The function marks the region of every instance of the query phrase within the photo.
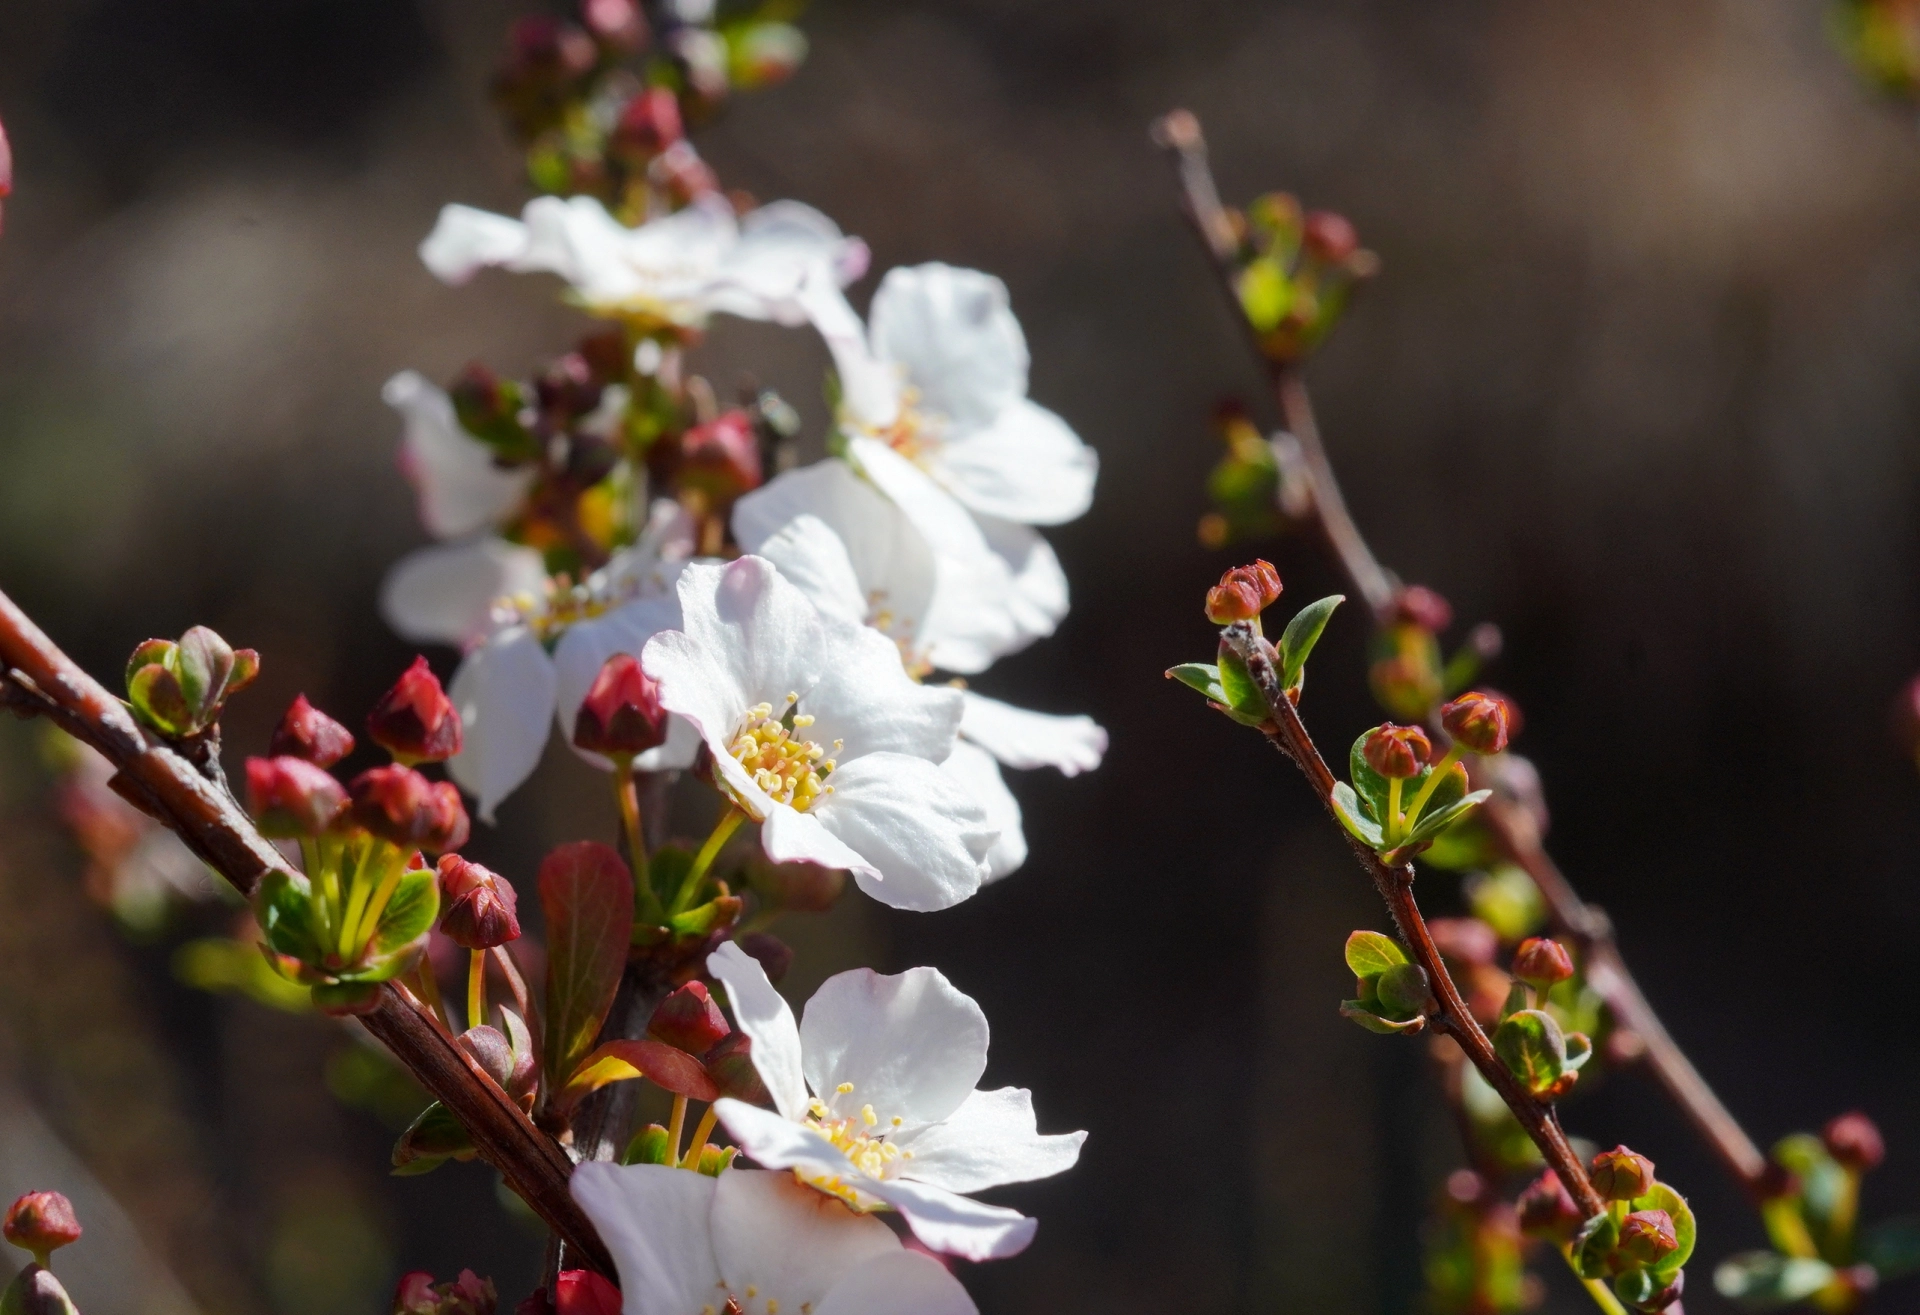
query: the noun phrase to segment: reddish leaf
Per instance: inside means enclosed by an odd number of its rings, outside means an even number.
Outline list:
[[[618,989],[631,936],[635,887],[627,865],[611,847],[595,842],[577,842],[555,848],[542,863],[538,876],[538,889],[546,920],[547,942],[545,1059],[547,1074],[556,1083],[573,1073],[592,1046]]]
[[[717,1098],[719,1090],[701,1062],[677,1048],[653,1040],[616,1040],[604,1044],[584,1059],[566,1087],[568,1098],[575,1099],[610,1082],[644,1077],[671,1093],[709,1103]]]

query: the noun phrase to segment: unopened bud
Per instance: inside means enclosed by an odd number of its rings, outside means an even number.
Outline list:
[[[666,87],[650,87],[635,95],[622,111],[613,131],[612,140],[616,150],[645,157],[658,154],[685,136],[677,95]]]
[[[555,1281],[555,1315],[621,1315],[622,1301],[620,1291],[606,1278],[591,1271],[581,1269],[562,1271]]]
[[[37,1264],[30,1264],[18,1273],[0,1296],[0,1315],[78,1315],[77,1309],[61,1283],[50,1271]]]
[[[695,980],[682,986],[667,996],[656,1009],[648,1025],[648,1034],[658,1040],[695,1056],[703,1055],[732,1030],[704,984]]]
[[[649,453],[649,472],[663,484],[671,483],[703,493],[714,506],[725,506],[739,496],[760,486],[764,478],[759,442],[751,416],[745,410],[731,409],[706,422],[688,429],[675,441],[656,443]]]
[[[457,1280],[436,1285],[431,1274],[425,1271],[414,1271],[402,1276],[396,1288],[392,1306],[392,1315],[496,1315],[497,1295],[492,1279],[482,1279],[470,1270],[463,1270]]]
[[[347,792],[333,776],[320,767],[298,757],[284,756],[269,758],[250,758],[245,762],[249,808],[262,835],[273,837],[299,838],[321,836],[338,821],[348,806]]]
[[[1506,698],[1475,691],[1466,693],[1444,705],[1441,710],[1442,724],[1455,741],[1474,753],[1485,755],[1496,754],[1505,750],[1515,729],[1515,708]]]
[[[470,823],[456,788],[449,782],[431,782],[409,767],[395,765],[363,771],[349,786],[353,822],[404,849],[416,848],[437,854],[459,849],[468,839]]]
[[[1358,234],[1349,220],[1334,212],[1316,211],[1306,214],[1302,239],[1302,245],[1306,253],[1318,261],[1332,265],[1342,264],[1359,248]]]
[[[1549,938],[1529,938],[1521,942],[1516,951],[1512,967],[1513,976],[1543,992],[1574,975],[1574,966],[1569,952],[1558,942]]]
[[[575,717],[573,742],[583,750],[599,753],[617,761],[630,759],[665,742],[669,716],[661,705],[658,684],[644,672],[635,656],[616,653],[602,667]]]
[[[1460,964],[1471,965],[1491,964],[1498,950],[1499,937],[1493,928],[1478,918],[1464,917],[1441,917],[1430,920],[1429,929],[1436,946],[1444,956]]]
[[[404,765],[442,761],[460,752],[463,738],[460,718],[424,657],[416,657],[413,664],[381,699],[366,719],[370,736]]]
[[[273,735],[269,747],[270,756],[301,759],[320,768],[330,768],[349,754],[355,745],[354,737],[344,726],[316,708],[302,694],[296,696]]]
[[[1206,602],[1206,614],[1209,620],[1220,625],[1255,619],[1281,595],[1283,587],[1274,566],[1262,559],[1249,565],[1234,568],[1224,573],[1218,585],[1209,590]]]
[[[541,373],[535,385],[540,412],[559,428],[563,429],[575,419],[592,413],[599,405],[603,389],[586,357],[578,352],[568,352],[552,361]]]
[[[707,1052],[704,1058],[707,1073],[720,1093],[750,1104],[769,1106],[773,1100],[751,1059],[751,1041],[745,1032],[735,1031],[724,1037]]]
[[[700,197],[719,192],[718,178],[713,170],[699,155],[690,142],[683,139],[672,144],[651,162],[648,175],[665,189],[677,204],[685,205]]]
[[[1523,1191],[1516,1202],[1520,1228],[1526,1235],[1566,1241],[1576,1233],[1582,1220],[1579,1210],[1555,1171],[1548,1169]]]
[[[479,864],[450,853],[439,858],[438,869],[443,911],[440,930],[458,944],[470,950],[489,949],[520,938],[521,930],[517,920],[517,893],[509,881]]]
[[[34,1191],[21,1196],[9,1207],[0,1228],[7,1241],[33,1254],[40,1265],[45,1266],[52,1251],[79,1240],[82,1230],[68,1197],[56,1191]]]
[[[1621,1145],[1613,1149],[1596,1154],[1590,1163],[1589,1177],[1597,1193],[1607,1200],[1631,1200],[1649,1192],[1655,1181],[1655,1167],[1649,1159]]]
[[[612,50],[622,53],[632,53],[645,47],[648,35],[647,26],[636,0],[584,0],[581,9],[582,19],[593,37]]]
[[[1408,779],[1417,775],[1420,767],[1428,761],[1431,753],[1431,743],[1421,728],[1387,723],[1369,732],[1362,745],[1362,757],[1379,774],[1390,779]]]
[[[1673,1222],[1669,1214],[1662,1210],[1645,1210],[1629,1214],[1620,1224],[1619,1250],[1630,1259],[1642,1265],[1654,1265],[1677,1250],[1679,1245]]]
[[[770,933],[760,932],[751,932],[737,938],[740,948],[760,963],[770,980],[776,983],[783,979],[792,964],[795,952],[786,943]]]
[[[1822,1138],[1830,1154],[1840,1163],[1858,1172],[1865,1172],[1878,1166],[1885,1157],[1884,1140],[1876,1125],[1865,1114],[1855,1111],[1840,1115],[1828,1123],[1823,1131]]]

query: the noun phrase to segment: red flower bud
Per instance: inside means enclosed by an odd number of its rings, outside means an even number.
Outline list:
[[[1309,255],[1322,262],[1336,265],[1345,262],[1358,248],[1359,243],[1355,227],[1344,217],[1333,212],[1316,211],[1306,214],[1302,239],[1303,248]]]
[[[563,1271],[558,1275],[555,1286],[556,1315],[621,1315],[622,1301],[620,1291],[609,1280],[594,1272],[582,1269]]]
[[[1515,977],[1544,992],[1552,986],[1573,976],[1574,966],[1569,952],[1557,941],[1547,938],[1529,938],[1521,942],[1515,953],[1512,970]]]
[[[1417,775],[1421,765],[1427,762],[1431,753],[1431,742],[1419,727],[1403,726],[1387,723],[1369,732],[1362,746],[1362,757],[1375,771],[1390,779],[1408,779]]]
[[[643,156],[657,155],[685,136],[677,95],[666,87],[651,87],[635,95],[624,108],[613,130],[613,143],[616,150]]]
[[[606,660],[575,717],[574,742],[579,748],[618,760],[630,758],[665,743],[669,716],[661,705],[657,683],[643,671],[636,657],[622,652]]]
[[[1520,1228],[1527,1235],[1564,1241],[1572,1238],[1582,1222],[1579,1210],[1556,1173],[1549,1168],[1523,1191],[1516,1203]]]
[[[439,854],[460,848],[468,839],[470,824],[456,787],[446,782],[431,782],[409,767],[396,765],[366,770],[349,785],[352,821],[402,848],[417,848]]]
[[[1504,697],[1469,691],[1444,705],[1441,710],[1442,723],[1449,734],[1463,747],[1477,754],[1497,754],[1506,748],[1516,727],[1517,715],[1513,705]]]
[[[381,699],[366,719],[370,736],[404,765],[442,761],[458,753],[462,745],[462,727],[460,718],[423,656],[416,658],[413,664]]]
[[[1206,602],[1206,616],[1215,624],[1224,625],[1237,621],[1255,619],[1281,595],[1283,586],[1274,567],[1261,558],[1250,565],[1233,568],[1223,574],[1218,585],[1209,590]]]
[[[248,758],[246,767],[249,808],[261,833],[270,837],[310,837],[325,834],[347,809],[347,793],[333,776],[315,764],[294,755],[269,758]]]
[[[1632,1260],[1643,1265],[1654,1265],[1677,1250],[1679,1245],[1673,1222],[1669,1214],[1662,1210],[1647,1210],[1630,1213],[1620,1225],[1619,1250]]]
[[[34,1191],[21,1196],[9,1207],[0,1228],[8,1242],[32,1253],[44,1268],[52,1251],[78,1240],[83,1232],[68,1198],[56,1191]]]
[[[300,759],[321,768],[330,768],[348,755],[354,747],[354,737],[344,726],[317,709],[301,694],[296,697],[273,734],[269,747],[270,756]]]
[[[1883,1161],[1885,1153],[1884,1141],[1876,1125],[1863,1113],[1855,1111],[1840,1115],[1828,1123],[1823,1131],[1823,1140],[1830,1154],[1840,1163],[1859,1172],[1871,1170]]]
[[[1655,1183],[1655,1167],[1649,1159],[1622,1146],[1596,1154],[1590,1164],[1589,1177],[1596,1191],[1604,1198],[1611,1200],[1630,1200],[1646,1194]]]
[[[449,853],[439,858],[438,869],[443,911],[440,930],[458,944],[470,950],[487,949],[518,939],[522,933],[517,920],[517,893],[511,883],[485,867]]]
[[[751,1041],[745,1032],[735,1031],[722,1038],[704,1056],[705,1069],[720,1094],[761,1106],[771,1106],[772,1098],[751,1059]]]
[[[436,1285],[430,1272],[416,1271],[403,1275],[395,1289],[391,1315],[496,1315],[497,1295],[492,1279],[482,1279],[469,1270],[463,1270],[457,1280]]]
[[[619,52],[639,51],[647,43],[648,33],[646,22],[634,0],[584,0],[581,10],[586,27],[598,41]]]
[[[1429,930],[1437,947],[1444,956],[1460,964],[1471,965],[1491,964],[1498,950],[1499,936],[1491,926],[1475,917],[1441,917],[1430,920]]]
[[[674,439],[659,441],[649,451],[649,473],[663,485],[672,484],[704,494],[715,507],[724,507],[737,497],[758,487],[764,480],[759,441],[749,414],[741,409],[725,411],[710,422],[692,427]]]
[[[392,1304],[392,1315],[437,1315],[439,1304],[438,1294],[434,1290],[433,1275],[427,1271],[413,1271],[403,1275],[397,1284]]]
[[[648,1034],[660,1041],[696,1056],[703,1055],[732,1030],[704,984],[695,980],[682,986],[666,997],[656,1009],[648,1025]]]
[[[1452,623],[1452,607],[1442,595],[1424,586],[1415,585],[1402,588],[1389,604],[1389,617],[1392,622],[1412,625],[1436,633],[1443,631]]]

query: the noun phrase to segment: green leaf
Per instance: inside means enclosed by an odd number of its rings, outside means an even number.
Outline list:
[[[1664,1286],[1656,1280],[1651,1271],[1644,1269],[1633,1269],[1617,1275],[1613,1283],[1615,1293],[1629,1306],[1638,1307],[1658,1294]]]
[[[262,880],[254,895],[253,908],[268,948],[310,965],[318,965],[323,957],[317,943],[313,922],[312,893],[306,877],[281,869],[272,869]]]
[[[1396,940],[1380,933],[1362,930],[1352,932],[1346,942],[1344,950],[1345,962],[1356,977],[1364,980],[1376,977],[1390,969],[1410,962],[1409,956]]]
[[[384,957],[398,952],[427,933],[433,925],[440,908],[437,873],[431,868],[408,868],[401,877],[378,923],[370,948],[374,955]]]
[[[1220,685],[1225,695],[1224,703],[1237,720],[1256,725],[1267,720],[1266,704],[1244,663],[1223,643],[1219,656]]]
[[[1629,1211],[1661,1210],[1666,1212],[1672,1220],[1678,1245],[1676,1250],[1649,1268],[1663,1288],[1692,1256],[1696,1244],[1697,1230],[1695,1218],[1686,1200],[1669,1185],[1657,1181],[1648,1192],[1629,1203]]]
[[[1413,827],[1404,843],[1414,844],[1431,839],[1473,810],[1491,796],[1492,790],[1481,790],[1457,799],[1437,810],[1431,800],[1423,811],[1418,823]],[[1444,785],[1436,790],[1436,797],[1448,787]]]
[[[1493,927],[1504,941],[1517,941],[1536,931],[1545,921],[1545,908],[1537,887],[1525,871],[1512,863],[1503,863],[1482,874],[1469,877],[1462,887],[1473,914]]]
[[[1281,662],[1281,685],[1284,690],[1294,691],[1302,686],[1305,663],[1319,640],[1333,612],[1345,599],[1341,594],[1319,599],[1301,610],[1288,623],[1277,646]]]
[[[1833,1237],[1836,1214],[1848,1198],[1847,1171],[1833,1158],[1819,1138],[1810,1134],[1800,1133],[1783,1138],[1773,1149],[1773,1159],[1792,1173],[1799,1182],[1799,1196],[1802,1213],[1823,1255],[1835,1256],[1834,1243],[1842,1240]]]
[[[1567,1071],[1567,1055],[1564,1037],[1557,1023],[1549,1014],[1537,1009],[1516,1011],[1500,1023],[1492,1039],[1494,1049],[1515,1076],[1537,1097],[1554,1091]]]
[[[663,909],[670,904],[693,865],[696,855],[694,851],[681,845],[669,844],[661,846],[649,860],[650,881]]]
[[[136,713],[151,726],[164,735],[175,738],[189,734],[195,729],[193,711],[174,673],[164,665],[152,664],[138,669],[128,681],[128,699]]]
[[[1389,1014],[1408,1017],[1424,1013],[1430,993],[1430,984],[1423,968],[1413,962],[1394,966],[1381,973],[1374,984],[1375,993]]]
[[[1252,326],[1261,333],[1269,332],[1280,323],[1293,301],[1293,290],[1284,270],[1275,260],[1257,257],[1242,269],[1236,279],[1236,291],[1243,310]]]
[[[200,938],[178,946],[171,959],[174,977],[188,985],[207,992],[232,991],[279,1010],[304,1014],[312,1008],[310,989],[285,977],[275,970],[255,944],[225,936]]]
[[[1867,1230],[1861,1241],[1860,1258],[1875,1269],[1882,1280],[1899,1277],[1920,1270],[1920,1217],[1905,1216],[1885,1221]]]
[[[1390,1019],[1371,1011],[1362,1001],[1342,1001],[1339,1011],[1341,1016],[1351,1019],[1370,1031],[1382,1034],[1408,1034],[1420,1031],[1425,1025],[1424,1017],[1401,1020]]]
[[[431,1171],[449,1159],[472,1160],[478,1153],[466,1130],[444,1105],[436,1101],[426,1107],[401,1136],[392,1150],[391,1161],[395,1176],[414,1176]]]
[[[572,1074],[591,1048],[618,989],[633,929],[634,882],[623,860],[613,849],[597,842],[585,841],[562,845],[551,852],[540,866],[538,886],[548,934],[545,1049],[546,1071],[551,1076]]]
[[[1389,781],[1369,765],[1363,753],[1363,747],[1371,731],[1363,733],[1354,741],[1349,754],[1349,772],[1354,792],[1365,806],[1366,816],[1378,822],[1386,818],[1389,793]],[[1418,777],[1403,782],[1402,804],[1417,791]]]
[[[1433,838],[1431,845],[1421,856],[1422,861],[1431,867],[1451,871],[1464,871],[1486,868],[1494,862],[1498,851],[1484,826],[1470,820],[1464,820],[1451,826]]]
[[[1330,801],[1337,818],[1350,834],[1374,850],[1382,847],[1384,840],[1379,824],[1365,814],[1364,805],[1351,786],[1344,782],[1336,782]]]
[[[1618,1224],[1611,1214],[1604,1212],[1585,1220],[1571,1244],[1573,1262],[1577,1272],[1584,1278],[1599,1278],[1605,1276],[1609,1257],[1619,1241]]]
[[[221,636],[207,627],[194,626],[183,635],[171,664],[184,698],[198,717],[216,709],[234,664],[234,651]]]
[[[130,685],[135,675],[143,668],[154,665],[171,666],[177,644],[173,640],[159,639],[149,639],[136,647],[129,659],[125,673],[125,680]]]
[[[1199,692],[1217,702],[1225,702],[1225,693],[1221,686],[1218,667],[1212,664],[1196,663],[1184,663],[1169,669],[1165,675]]]
[[[1790,1257],[1771,1252],[1756,1251],[1736,1255],[1721,1263],[1714,1271],[1713,1280],[1716,1292],[1752,1310],[1779,1309],[1800,1302],[1826,1286],[1834,1277],[1833,1268],[1818,1259]]]

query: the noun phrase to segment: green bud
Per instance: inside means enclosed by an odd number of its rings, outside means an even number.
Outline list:
[[[652,1164],[661,1165],[669,1163],[671,1152],[668,1129],[660,1124],[650,1124],[633,1135],[622,1158],[623,1165]]]

